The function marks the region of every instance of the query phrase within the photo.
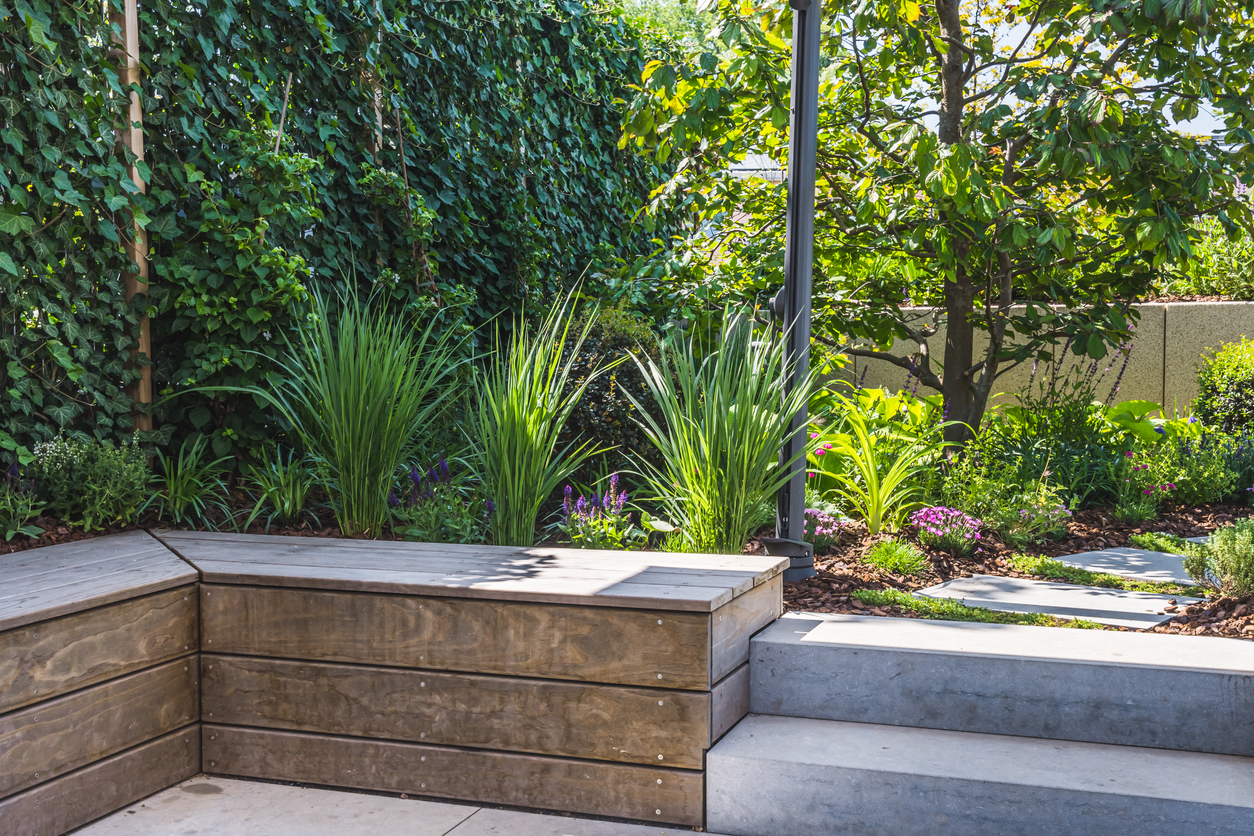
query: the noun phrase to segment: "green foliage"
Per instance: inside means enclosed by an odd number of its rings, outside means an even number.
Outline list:
[[[132,403],[123,390],[139,377],[139,369],[126,361],[137,344],[142,301],[127,302],[122,275],[132,266],[123,253],[122,238],[134,235],[129,212],[142,224],[149,222],[126,168],[134,160],[116,150],[114,128],[124,120],[127,104],[117,76],[108,19],[100,3],[73,4],[43,0],[0,0],[0,143],[0,356],[0,432],[28,447],[69,431],[97,438],[119,438],[133,428]]]
[[[1081,585],[1165,595],[1178,595],[1194,597],[1205,597],[1207,590],[1201,587],[1138,580],[1104,573],[1097,573],[1064,564],[1054,559],[1039,556],[1017,555],[1010,560],[1011,567],[1020,572]]]
[[[929,566],[927,558],[918,548],[907,542],[899,540],[884,540],[875,544],[864,557],[864,561],[894,575],[910,576],[919,574]]]
[[[663,31],[676,41],[692,44],[709,44],[711,29],[714,23],[713,16],[706,11],[699,10],[699,0],[623,0],[624,16]]]
[[[0,479],[0,529],[6,542],[19,534],[29,537],[39,537],[45,529],[33,524],[43,511],[44,504],[37,499],[30,483],[19,480],[11,470]]]
[[[531,0],[361,0],[317,5],[274,0],[201,0],[139,7],[145,160],[135,164],[146,194],[128,176],[129,159],[114,143],[129,102],[118,80],[111,27],[100,6],[33,0],[0,2],[0,212],[0,429],[27,447],[65,431],[112,439],[131,429],[133,405],[124,388],[138,377],[138,365],[128,362],[142,314],[151,314],[155,389],[186,394],[158,406],[159,444],[196,430],[211,436],[215,455],[241,449],[259,456],[273,412],[243,389],[273,386],[282,345],[303,326],[306,290],[384,293],[394,314],[433,318],[459,334],[532,296],[544,297],[574,277],[653,250],[652,234],[667,235],[674,224],[666,219],[651,233],[630,218],[669,168],[614,147],[621,128],[621,98],[650,56],[670,48],[655,35],[642,35],[615,12],[569,0],[556,4]],[[151,288],[131,303],[125,299],[122,238],[132,235],[131,213],[150,235]]]
[[[209,439],[203,435],[185,440],[176,457],[159,451],[151,481],[158,486],[145,504],[145,509],[151,508],[159,519],[178,525],[216,527],[230,517],[230,509],[227,503],[228,489],[224,474],[228,456],[206,461],[209,450]]]
[[[1254,593],[1254,519],[1247,518],[1219,528],[1211,534],[1199,557],[1191,563],[1186,561],[1185,568],[1195,580],[1215,586],[1224,595],[1243,597]]]
[[[655,453],[637,419],[637,409],[630,398],[645,406],[656,421],[660,416],[658,408],[648,397],[648,389],[643,373],[635,363],[627,362],[634,352],[658,361],[659,357],[656,337],[648,323],[630,312],[623,303],[602,310],[592,319],[587,337],[571,360],[571,376],[567,383],[568,391],[589,381],[563,429],[559,440],[563,446],[577,441],[589,441],[594,447],[607,450],[617,461],[645,459],[656,462]],[[587,317],[577,317],[570,328],[574,333],[581,333]],[[613,365],[605,375],[594,374],[598,368]]]
[[[1253,2],[1234,0],[1218,12],[1183,13],[1181,4],[1055,4],[1034,0],[1014,5],[870,1],[852,7],[834,2],[824,6],[819,112],[817,217],[814,242],[817,330],[837,345],[894,363],[944,395],[951,441],[977,431],[999,375],[1070,339],[1076,353],[1098,360],[1127,341],[1135,318],[1128,305],[1168,266],[1186,264],[1192,256],[1194,218],[1213,213],[1227,232],[1254,227],[1249,202],[1235,199],[1238,179],[1250,174],[1254,110],[1247,93],[1254,67]],[[700,46],[677,61],[650,61],[642,75],[623,142],[678,162],[671,180],[655,191],[651,210],[686,209],[698,220],[684,245],[708,265],[703,281],[746,296],[765,296],[779,283],[783,261],[785,187],[765,178],[735,178],[729,168],[750,154],[762,154],[783,169],[788,150],[791,7],[782,0],[756,4],[717,0],[719,52]],[[1224,142],[1209,142],[1178,131],[1172,121],[1192,118],[1208,100],[1226,127]],[[894,357],[883,350],[898,341],[931,349]],[[934,323],[947,329],[944,346],[932,341]]]
[[[1231,439],[1206,431],[1170,437],[1163,436],[1156,442],[1139,442],[1125,454],[1125,484],[1132,490],[1155,499],[1160,505],[1164,500],[1187,505],[1221,501],[1231,495],[1236,485],[1237,475],[1228,464]]]
[[[279,373],[272,389],[243,389],[268,403],[280,414],[315,465],[321,484],[333,501],[340,530],[346,535],[379,536],[390,515],[387,500],[398,466],[411,455],[416,439],[443,404],[451,377],[457,371],[457,346],[449,330],[437,336],[431,324],[420,331],[404,319],[392,316],[376,302],[363,304],[345,297],[334,303],[315,293],[313,320],[274,362]]]
[[[1199,393],[1194,403],[1195,415],[1207,426],[1226,433],[1241,434],[1254,431],[1254,342],[1243,338],[1241,342],[1227,344],[1205,357],[1197,372]]]
[[[919,598],[896,589],[879,590],[857,590],[852,594],[855,599],[872,606],[898,606],[926,619],[971,622],[1009,624],[1085,629],[1108,629],[1098,623],[1080,619],[1069,620],[1042,613],[1021,613],[1003,612],[968,606],[960,602],[949,599],[935,599]]]
[[[292,525],[304,516],[317,523],[317,517],[306,509],[310,494],[317,482],[317,473],[308,461],[293,450],[284,455],[282,448],[276,446],[272,451],[268,451],[260,464],[249,466],[244,484],[258,495],[257,502],[243,526],[247,528],[269,507],[265,523],[267,532],[275,521],[281,525]]]
[[[1022,548],[1065,533],[1071,514],[1058,490],[1043,479],[1022,483],[1013,462],[985,452],[978,441],[967,446],[962,457],[950,463],[941,493],[946,503],[978,518],[1004,542],[1014,548]]]
[[[1159,283],[1158,291],[1160,295],[1183,295],[1222,296],[1237,300],[1254,301],[1254,239],[1244,230],[1226,228],[1217,216],[1209,216],[1201,219],[1193,225],[1193,260],[1178,270],[1169,272]],[[1245,189],[1244,194],[1248,203],[1251,190]]]
[[[812,544],[816,555],[826,553],[838,543],[842,528],[841,520],[834,514],[822,508],[808,507],[804,511],[805,518],[804,535],[805,541]]]
[[[442,459],[424,474],[417,467],[409,468],[398,487],[390,494],[389,501],[392,511],[392,528],[406,540],[427,542],[468,544],[484,542],[493,509],[493,503],[483,498],[460,480],[454,479],[446,460]]]
[[[124,525],[134,520],[146,499],[149,476],[147,457],[133,435],[118,446],[102,441],[60,436],[35,446],[35,460],[27,471],[34,483],[35,493],[47,506],[47,513],[67,523],[93,530],[109,525]]]
[[[944,426],[937,424],[932,434],[907,434],[893,427],[878,433],[857,401],[837,395],[836,399],[841,407],[840,422],[818,434],[812,434],[808,463],[813,471],[834,481],[833,493],[844,499],[853,512],[864,520],[871,535],[878,535],[883,527],[894,533],[902,524],[907,514],[921,503],[924,492],[920,475],[938,459],[945,446],[938,433]],[[835,468],[828,462],[833,459],[838,463]]]
[[[761,523],[763,507],[788,479],[788,471],[780,468],[779,450],[788,434],[790,421],[808,401],[815,382],[807,369],[790,392],[784,393],[782,377],[784,341],[778,333],[755,334],[751,320],[727,312],[713,352],[701,357],[694,348],[697,336],[663,345],[661,361],[637,356],[635,362],[645,376],[651,397],[662,417],[658,421],[640,401],[629,395],[640,413],[640,421],[662,464],[656,466],[643,462],[643,476],[668,521],[679,528],[667,541],[688,551],[739,554],[749,535]]]
[[[595,320],[595,313],[587,316],[578,332],[571,327],[569,297],[564,304],[554,306],[535,329],[524,320],[516,325],[505,346],[498,339],[496,356],[475,380],[476,409],[472,411],[466,440],[470,448],[468,458],[474,477],[498,506],[491,525],[493,541],[499,545],[530,546],[534,543],[537,520],[543,503],[581,464],[599,451],[590,440],[561,442],[563,430],[587,388],[599,376],[609,371],[608,365],[590,368],[581,381],[575,378],[574,366]]]

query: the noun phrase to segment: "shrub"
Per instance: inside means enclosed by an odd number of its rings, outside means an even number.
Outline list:
[[[425,474],[415,467],[406,471],[405,482],[398,492],[395,488],[389,495],[389,505],[392,511],[393,527],[405,540],[445,543],[483,543],[495,505],[490,499],[485,499],[454,480],[446,460],[441,459],[437,465],[428,469]]]
[[[1254,518],[1247,518],[1219,528],[1212,533],[1207,544],[1208,568],[1217,581],[1217,586],[1223,594],[1240,597],[1254,593]]]
[[[35,458],[30,470],[36,495],[47,507],[47,513],[71,524],[80,524],[89,530],[100,528],[107,524],[125,524],[132,521],[146,500],[149,477],[147,457],[134,436],[117,447],[102,441],[60,437],[35,446]]]
[[[941,549],[955,556],[969,553],[975,549],[980,539],[981,521],[956,509],[940,506],[934,506],[916,511],[910,518],[910,522],[916,528],[920,541],[928,546]]]
[[[928,565],[927,557],[916,547],[909,543],[898,540],[885,540],[875,544],[865,556],[864,561],[887,572],[898,575],[914,575],[923,571]]]
[[[491,526],[493,541],[499,545],[531,546],[535,539],[536,524],[542,504],[582,463],[599,451],[590,440],[561,442],[562,431],[587,387],[608,368],[596,368],[581,380],[575,378],[574,363],[596,317],[587,317],[581,329],[574,332],[569,316],[570,302],[555,306],[535,329],[524,321],[515,326],[507,347],[498,344],[496,360],[476,379],[477,408],[472,414],[467,440],[472,450],[470,461],[476,480],[498,504]]]
[[[304,515],[317,522],[316,516],[307,512],[306,507],[309,495],[318,481],[313,468],[304,458],[290,450],[285,458],[281,448],[276,447],[261,464],[249,468],[246,482],[258,496],[256,505],[245,523],[245,529],[259,517],[267,504],[271,508],[266,520],[266,530],[276,521],[284,525],[290,525]]]
[[[982,462],[975,451],[969,451],[961,460],[952,463],[941,494],[948,504],[967,514],[977,517],[1005,543],[1015,548],[1022,548],[1065,533],[1071,512],[1064,503],[1059,489],[1042,479],[1022,486],[1017,482],[1014,464],[997,460]]]
[[[805,511],[805,540],[813,545],[816,554],[824,553],[836,545],[841,533],[841,521],[835,516],[821,509],[808,507]]]
[[[0,476],[0,529],[6,542],[12,540],[18,533],[30,537],[39,537],[45,530],[32,523],[42,513],[43,503],[36,500],[31,482],[19,480],[19,466],[15,464],[8,472]]]
[[[571,486],[565,487],[561,518],[558,527],[570,540],[575,547],[590,549],[627,549],[637,546],[647,539],[647,533],[633,525],[629,513],[624,509],[629,497],[626,491],[618,491],[618,474],[610,476],[609,488],[603,495],[593,492],[590,498],[581,495],[575,500]]]
[[[641,426],[658,453],[659,465],[645,463],[644,476],[656,500],[679,531],[667,538],[667,548],[679,546],[697,552],[740,553],[749,534],[758,526],[764,504],[787,482],[791,473],[780,467],[779,450],[790,431],[791,420],[808,401],[814,382],[808,369],[790,392],[784,393],[780,371],[783,366],[784,340],[776,333],[754,334],[751,321],[727,313],[716,350],[699,358],[692,338],[665,346],[659,362],[646,357],[635,357],[662,418],[654,418],[634,396],[629,396],[640,411]]]
[[[567,347],[562,360],[571,359],[571,376],[567,383],[567,394],[583,381],[589,381],[562,430],[558,444],[565,445],[578,441],[588,441],[596,448],[615,451],[616,458],[658,463],[656,448],[650,444],[639,420],[638,403],[657,421],[662,417],[658,406],[648,396],[648,386],[641,368],[628,360],[634,352],[656,363],[660,358],[656,339],[648,322],[630,313],[621,305],[601,311],[590,323],[586,315],[573,322],[570,330],[580,334],[585,324],[590,324],[587,336],[576,352],[573,343]],[[599,376],[595,370],[612,365],[609,372]],[[577,475],[590,480],[591,474],[584,468]]]
[[[1227,344],[1203,359],[1198,371],[1198,395],[1194,403],[1194,413],[1207,427],[1227,433],[1238,435],[1254,431],[1254,342],[1243,338],[1241,342]]]
[[[1155,442],[1139,442],[1124,454],[1122,473],[1123,481],[1117,485],[1121,497],[1125,491],[1136,491],[1160,504],[1168,499],[1183,504],[1194,504],[1220,501],[1228,497],[1236,486],[1237,473],[1229,465],[1230,439],[1210,431],[1167,437]]]
[[[145,509],[152,507],[159,518],[176,524],[193,525],[203,524],[213,527],[230,516],[227,500],[227,485],[224,477],[226,456],[208,462],[204,461],[210,439],[203,435],[193,440],[185,440],[176,458],[159,453],[151,480],[160,485],[145,504]]]

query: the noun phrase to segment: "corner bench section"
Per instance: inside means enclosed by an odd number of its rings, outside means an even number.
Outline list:
[[[160,535],[167,546],[201,570],[203,743],[205,772],[538,808],[703,827],[705,752],[748,711],[749,637],[781,615],[783,561],[773,557],[528,549],[171,532]]]
[[[200,771],[197,572],[145,532],[132,532],[0,556],[0,818],[5,836],[54,836],[74,829]]]

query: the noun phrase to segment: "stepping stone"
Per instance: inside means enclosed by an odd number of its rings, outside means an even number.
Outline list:
[[[1094,572],[1110,574],[1132,579],[1189,585],[1194,583],[1183,567],[1183,556],[1178,554],[1127,548],[1112,548],[1058,557],[1058,561],[1066,565]]]
[[[1208,543],[1210,539],[1209,535],[1205,536],[1199,537],[1185,538],[1188,542],[1203,544]]]
[[[956,600],[971,606],[1006,612],[1031,613],[1044,613],[1067,619],[1084,619],[1107,625],[1143,629],[1155,626],[1173,618],[1163,610],[1174,598],[1181,608],[1202,599],[1135,592],[989,575],[977,575],[970,578],[959,578],[916,592],[917,597]]]

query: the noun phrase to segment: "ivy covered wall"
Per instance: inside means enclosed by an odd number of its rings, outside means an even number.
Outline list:
[[[0,347],[9,359],[0,379],[0,429],[24,445],[66,430],[108,438],[129,430],[132,406],[123,391],[135,373],[126,362],[143,305],[152,315],[154,381],[160,398],[196,387],[256,382],[269,372],[268,360],[302,316],[309,292],[382,293],[397,309],[446,318],[450,327],[479,325],[615,259],[643,253],[664,229],[647,233],[630,221],[662,174],[650,160],[617,149],[621,118],[618,99],[659,44],[646,43],[617,16],[577,2],[225,0],[140,5],[140,23],[147,195],[132,196],[112,133],[124,104],[98,3],[77,6],[52,0],[0,0]],[[251,399],[193,392],[157,405],[157,442],[192,431],[211,434],[218,450],[255,449],[266,433],[266,417]],[[137,201],[150,238],[151,292],[129,307],[121,298],[122,255],[117,228],[129,201]]]

